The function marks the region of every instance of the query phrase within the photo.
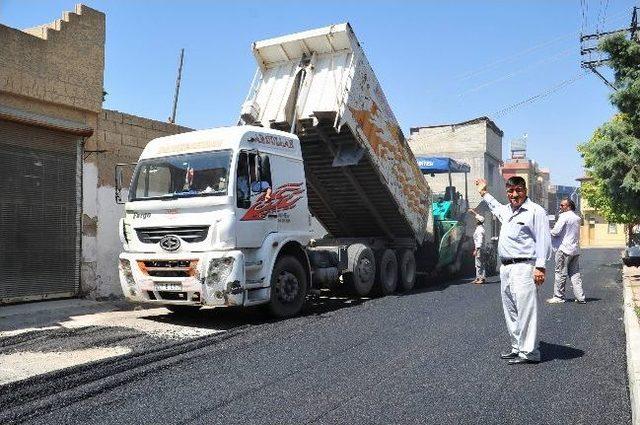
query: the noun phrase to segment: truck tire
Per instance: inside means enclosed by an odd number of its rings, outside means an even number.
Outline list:
[[[271,288],[270,301],[268,305],[268,310],[271,315],[278,318],[284,318],[291,317],[299,313],[303,306],[306,298],[308,285],[306,272],[303,266],[298,259],[292,256],[286,255],[279,258],[274,267],[271,277]]]
[[[358,243],[351,245],[347,248],[347,254],[349,263],[347,271],[351,272],[344,275],[345,281],[351,290],[358,296],[365,296],[369,294],[374,284],[376,270],[375,257],[373,251],[366,245]]]
[[[390,249],[386,249],[379,255],[376,270],[376,274],[375,289],[377,294],[382,296],[392,294],[397,289],[398,277],[398,264],[395,252]]]
[[[181,316],[189,316],[195,314],[199,309],[200,311],[200,306],[184,305],[165,305],[165,307],[173,313],[173,314]]]
[[[414,287],[416,279],[416,262],[413,250],[405,249],[399,252],[398,257],[398,280],[400,289],[405,292],[410,291]]]

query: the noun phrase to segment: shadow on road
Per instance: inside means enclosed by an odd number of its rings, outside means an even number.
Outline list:
[[[548,361],[557,360],[569,360],[581,357],[584,355],[584,351],[576,348],[540,341],[541,362],[543,363]]]
[[[164,315],[152,315],[140,318],[147,320],[177,325],[209,329],[228,330],[241,326],[263,324],[287,319],[277,319],[270,316],[261,305],[254,307],[245,307],[205,308],[189,314],[175,314],[168,312]],[[299,316],[320,316],[338,310],[359,305],[374,298],[368,297],[358,297],[342,294],[338,292],[323,292],[321,296],[310,296]]]
[[[171,324],[208,329],[229,330],[240,326],[261,324],[278,321],[267,314],[261,306],[247,308],[237,307],[215,308],[204,308],[190,314],[174,314],[169,312],[163,315],[149,315],[140,319]],[[337,288],[331,291],[323,290],[320,296],[310,296],[299,316],[321,316],[341,309],[360,305],[378,297],[374,296],[366,297],[357,297],[348,293],[343,289]],[[435,278],[419,278],[414,289],[406,293],[399,292],[391,296],[408,296],[421,293],[445,290],[448,286],[459,285],[477,286],[471,283],[475,277],[458,277],[447,279],[441,277]],[[487,279],[486,285],[492,285],[499,282],[499,278],[495,276]]]
[[[270,318],[259,308],[225,307],[227,308],[206,308],[187,314],[177,314],[167,311],[166,315],[155,315],[144,317],[140,319],[163,323],[204,329],[229,330],[240,326],[253,325],[269,322]]]

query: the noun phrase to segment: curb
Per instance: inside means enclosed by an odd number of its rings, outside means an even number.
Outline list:
[[[634,308],[635,304],[632,287],[632,280],[637,280],[636,286],[640,285],[640,271],[633,273],[630,267],[624,266],[623,270],[624,318],[626,341],[628,380],[629,391],[632,415],[632,425],[640,425],[640,322]]]

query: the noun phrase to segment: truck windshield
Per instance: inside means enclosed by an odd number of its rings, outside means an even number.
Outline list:
[[[172,156],[142,160],[137,165],[132,181],[129,197],[130,201],[149,199],[165,199],[185,197],[227,195],[231,151],[216,151]]]

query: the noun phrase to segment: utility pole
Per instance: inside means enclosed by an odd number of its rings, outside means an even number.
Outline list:
[[[169,123],[175,123],[175,120],[177,108],[180,86],[183,63],[184,53],[184,48],[181,49],[180,58],[178,72],[177,76],[175,92],[171,117],[169,119]]]
[[[581,49],[580,50],[581,56],[589,58],[586,60],[581,60],[581,68],[588,69],[598,76],[605,84],[614,90],[618,90],[616,88],[597,68],[603,65],[607,65],[611,59],[604,57],[599,57],[595,59],[592,59],[592,53],[598,53],[597,45],[600,39],[606,36],[618,33],[622,33],[629,32],[631,40],[639,42],[638,35],[638,23],[637,21],[638,7],[633,7],[632,16],[630,27],[604,32],[598,32],[594,34],[588,34],[580,36]]]

